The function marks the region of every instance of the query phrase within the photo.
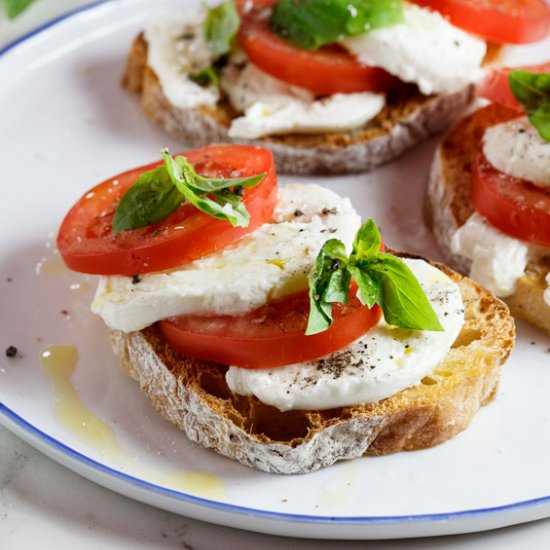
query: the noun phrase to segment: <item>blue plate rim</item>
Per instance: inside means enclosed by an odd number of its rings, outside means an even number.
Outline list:
[[[0,402],[0,422],[8,429],[14,424],[35,439],[64,455],[68,459],[90,470],[95,470],[125,484],[133,485],[165,498],[227,513],[251,516],[264,519],[307,524],[368,525],[391,525],[436,523],[465,520],[471,518],[491,516],[538,506],[550,503],[550,496],[545,496],[500,506],[450,512],[388,516],[321,516],[275,512],[231,504],[196,496],[161,486],[116,470],[93,459],[79,452],[33,425],[7,406]]]

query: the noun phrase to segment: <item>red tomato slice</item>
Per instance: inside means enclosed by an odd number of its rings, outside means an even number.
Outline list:
[[[238,37],[240,45],[254,64],[268,74],[283,81],[309,90],[317,95],[329,95],[337,93],[351,93],[367,91],[385,92],[399,84],[399,80],[382,69],[361,64],[344,50],[336,45],[326,46],[313,51],[297,48],[269,30],[268,22],[269,8],[275,2],[271,0],[255,1],[251,10],[245,12],[246,0],[241,0],[238,5],[242,15],[241,26]]]
[[[309,300],[307,290],[271,302],[247,314],[240,316],[183,316],[159,322],[160,329],[167,342],[179,352],[189,357],[247,368],[271,368],[320,358],[345,347],[363,335],[379,321],[381,314],[380,308],[376,305],[371,309],[361,304],[357,297],[352,297],[347,305],[333,304],[333,324],[324,332],[309,336],[305,335],[309,310]]]
[[[537,41],[546,37],[550,31],[550,9],[544,0],[411,0],[416,4],[434,9],[449,19],[452,24],[469,32],[480,35],[490,41],[498,43],[528,43]]]
[[[265,179],[255,187],[245,189],[243,199],[251,217],[249,227],[233,227],[229,222],[211,217],[188,204],[184,204],[176,211],[163,221],[144,228],[116,233],[112,232],[112,220],[118,203],[126,190],[135,182],[139,175],[160,165],[162,161],[133,169],[109,179],[90,190],[71,208],[62,223],[57,240],[57,246],[67,266],[76,271],[94,274],[113,274],[130,275],[157,271],[181,265],[225,247],[234,242],[243,235],[252,231],[270,218],[277,201],[277,179],[272,155],[266,148],[236,145],[219,145],[183,153],[200,174],[215,177],[245,177],[267,172]]]
[[[492,70],[483,81],[479,87],[477,94],[481,97],[488,99],[493,102],[518,111],[523,111],[521,104],[516,100],[511,91],[509,84],[509,73],[514,70],[522,70],[535,73],[550,73],[550,62],[534,66],[510,68],[500,68]]]
[[[509,176],[495,169],[480,151],[472,164],[471,187],[471,197],[475,209],[493,225],[506,234],[524,241],[541,246],[550,247],[550,190],[544,190],[536,187],[530,182]]]

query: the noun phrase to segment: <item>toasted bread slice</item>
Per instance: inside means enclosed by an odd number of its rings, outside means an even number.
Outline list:
[[[470,199],[470,167],[474,157],[481,146],[481,142],[484,131],[490,126],[518,116],[516,112],[497,105],[490,105],[476,111],[461,121],[443,139],[439,145],[432,166],[425,202],[425,218],[433,233],[446,262],[461,273],[468,274],[470,269],[470,261],[466,258],[453,254],[450,247],[453,234],[461,227],[474,212]],[[545,277],[550,270],[550,248],[546,253],[542,253],[536,258],[529,261],[524,274],[517,282],[515,292],[504,299],[510,308],[512,314],[550,333],[550,308],[544,300],[543,295],[546,285]]]
[[[193,147],[225,142],[247,143],[268,147],[274,154],[278,172],[290,174],[325,174],[352,173],[366,171],[395,158],[408,149],[431,136],[443,132],[456,121],[473,100],[473,86],[466,86],[455,93],[426,96],[419,93],[414,86],[410,86],[398,97],[392,98],[381,112],[363,128],[348,132],[334,132],[318,134],[291,134],[272,136],[254,140],[229,138],[228,131],[232,119],[239,116],[227,102],[222,101],[214,107],[201,107],[193,109],[182,109],[174,107],[164,95],[159,80],[154,72],[147,64],[147,43],[142,33],[133,42],[122,79],[123,88],[141,95],[141,106],[146,115],[163,128],[173,137]]]
[[[232,394],[225,381],[226,366],[192,359],[179,355],[168,346],[155,326],[133,333],[111,332],[112,345],[123,369],[139,382],[142,390],[161,414],[176,426],[184,431],[191,440],[251,467],[268,472],[287,474],[307,473],[340,460],[358,457],[365,454],[378,455],[430,447],[449,439],[467,427],[479,407],[490,401],[495,394],[499,378],[499,367],[507,358],[513,347],[515,333],[513,321],[505,305],[482,287],[445,267],[435,264],[459,284],[465,308],[465,323],[451,350],[430,376],[426,376],[420,384],[374,404],[350,406],[320,411],[280,411],[261,402],[256,398]]]

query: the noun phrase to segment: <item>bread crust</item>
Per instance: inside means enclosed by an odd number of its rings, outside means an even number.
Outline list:
[[[470,200],[470,184],[471,164],[480,147],[484,130],[490,126],[517,117],[517,112],[492,104],[476,111],[462,120],[443,138],[436,151],[430,174],[424,206],[425,219],[432,232],[446,262],[460,273],[469,274],[471,263],[467,258],[451,253],[451,240],[453,235],[468,219],[475,212]],[[513,294],[503,299],[510,308],[512,315],[525,320],[550,334],[550,307],[546,303],[543,296],[546,286],[545,278],[550,270],[550,249],[545,250],[541,249],[541,254],[529,259],[524,275],[518,280]]]
[[[473,86],[466,86],[456,93],[424,96],[411,87],[399,98],[393,98],[379,114],[362,128],[347,132],[328,132],[320,134],[291,134],[272,136],[251,140],[231,138],[228,133],[231,120],[238,115],[227,102],[222,101],[215,107],[200,107],[193,109],[178,109],[166,99],[156,74],[147,64],[147,44],[142,33],[133,42],[122,78],[122,87],[140,95],[141,107],[148,117],[163,128],[173,137],[193,147],[197,147],[215,143],[237,143],[252,144],[267,147],[273,152],[278,172],[301,175],[354,173],[368,171],[395,158],[418,143],[445,130],[455,122],[473,100]]]
[[[232,394],[225,381],[226,366],[190,359],[177,354],[165,342],[155,326],[129,334],[111,330],[111,343],[122,368],[138,381],[142,390],[156,408],[166,419],[185,432],[191,440],[251,467],[267,472],[285,474],[307,473],[341,460],[366,455],[382,455],[399,451],[427,448],[445,441],[465,429],[478,409],[492,399],[497,389],[500,365],[506,360],[513,347],[515,334],[513,321],[506,306],[478,284],[442,266],[435,264],[458,283],[465,307],[465,323],[451,350],[431,375],[424,378],[420,384],[374,404],[351,406],[322,411],[293,411],[281,412],[251,396],[246,397]]]

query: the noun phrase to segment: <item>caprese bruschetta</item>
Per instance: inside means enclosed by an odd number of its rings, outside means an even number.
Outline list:
[[[426,200],[427,219],[447,262],[460,272],[466,273],[505,300],[514,314],[550,333],[550,174],[550,63],[520,70],[500,69],[490,74],[480,88],[480,94],[493,101],[461,121],[442,141],[438,148],[432,169]]]
[[[301,174],[328,174],[366,171],[393,158],[429,136],[447,129],[473,100],[473,85],[480,80],[483,62],[494,60],[498,44],[538,41],[550,31],[550,7],[542,0],[495,2],[480,0],[281,0],[228,0],[208,10],[155,13],[133,44],[123,78],[124,88],[140,93],[142,110],[173,136],[194,147],[221,142],[255,143],[272,149],[279,172]]]
[[[363,223],[349,200],[317,185],[291,184],[278,188],[272,155],[268,150],[250,146],[231,145],[208,147],[172,157],[165,151],[163,162],[128,171],[107,180],[84,194],[67,213],[56,240],[65,263],[74,270],[101,275],[92,308],[107,324],[115,353],[122,367],[138,380],[142,389],[161,414],[184,431],[190,439],[249,466],[275,473],[305,473],[347,458],[423,448],[443,442],[465,428],[479,407],[494,396],[500,368],[514,345],[514,325],[505,305],[476,283],[440,265],[386,250],[374,221]]]

